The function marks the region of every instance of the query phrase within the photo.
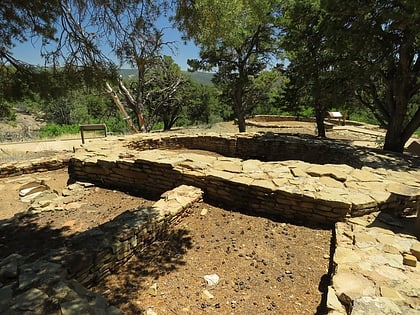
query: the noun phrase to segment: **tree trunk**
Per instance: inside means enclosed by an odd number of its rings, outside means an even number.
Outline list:
[[[119,80],[119,88],[121,92],[124,96],[127,103],[130,107],[135,113],[136,115],[137,124],[139,128],[139,130],[144,131],[145,131],[145,125],[143,113],[140,106],[139,105],[138,101],[136,102],[132,96],[130,92],[125,86],[123,83],[121,77]]]
[[[418,94],[418,78],[414,81],[415,75],[411,69],[415,54],[411,54],[412,49],[409,37],[404,36],[399,51],[399,61],[396,67],[396,75],[391,77],[389,83],[389,91],[393,94],[385,100],[389,113],[389,117],[388,126],[383,149],[389,151],[403,153],[405,144],[420,125],[420,110],[419,106],[412,117],[408,114],[410,100],[415,94],[415,90]]]
[[[239,112],[238,115],[238,124],[239,132],[246,132],[246,127],[245,114],[243,112]]]
[[[130,129],[132,133],[138,133],[138,131],[134,125],[133,124],[130,117],[127,113],[124,107],[115,92],[111,87],[108,82],[105,82],[106,88],[106,92],[109,93],[114,102]]]
[[[318,108],[318,106],[316,106],[315,112],[317,128],[317,136],[319,137],[326,138],[326,132],[324,122],[324,111]]]
[[[237,115],[239,132],[246,132],[246,127],[245,116],[246,114],[244,110],[243,97],[244,92],[243,91],[243,83],[237,82],[233,90],[234,103],[236,115]]]
[[[406,132],[406,129],[404,121],[407,114],[407,99],[400,95],[396,96],[397,101],[391,100],[392,104],[389,104],[388,107],[393,109],[390,114],[390,118],[388,122],[387,132],[386,132],[384,145],[383,149],[386,151],[390,151],[399,153],[403,152],[405,144],[411,135],[413,133]],[[415,115],[412,120],[409,124],[413,124],[416,116]]]
[[[384,145],[383,149],[386,151],[390,151],[395,152],[402,153],[404,149],[404,147],[406,140],[402,139],[401,135],[400,137],[400,132],[394,128],[391,130],[389,127],[386,133]]]

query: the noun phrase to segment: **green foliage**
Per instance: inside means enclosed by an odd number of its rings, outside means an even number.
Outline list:
[[[387,130],[384,145],[384,149],[392,151],[402,152],[406,141],[420,125],[420,104],[419,100],[420,90],[420,37],[418,36],[420,27],[420,2],[416,0],[394,1],[364,1],[326,0],[321,2],[321,7],[325,13],[323,28],[326,47],[333,55],[335,59],[333,71],[344,78],[352,86],[358,101],[373,112],[376,118]]]
[[[142,95],[148,96],[142,100],[145,107],[144,112],[147,123],[146,130],[151,130],[158,121],[163,121],[164,125],[164,130],[170,130],[179,118],[182,111],[183,102],[182,101],[183,96],[190,83],[182,73],[178,65],[174,63],[173,59],[168,56],[162,56],[159,61],[149,68],[144,79],[147,84],[137,85],[137,90],[144,88]]]
[[[380,124],[379,123],[378,121],[370,110],[365,108],[366,109],[361,108],[354,111],[352,111],[348,112],[348,116],[347,119],[350,120],[366,123],[376,125]]]
[[[197,72],[188,72],[190,71],[185,72],[183,71],[184,74],[188,77],[194,82],[205,85],[210,86],[214,86],[214,83],[212,82],[214,75],[213,73],[196,71]]]
[[[282,45],[286,52],[286,56],[290,62],[286,70],[286,74],[289,80],[285,90],[285,108],[287,111],[294,112],[297,117],[305,107],[311,106],[315,115],[317,123],[318,135],[324,137],[326,136],[325,128],[323,120],[327,112],[338,101],[336,84],[339,82],[331,70],[332,64],[330,63],[333,59],[325,43],[322,25],[326,13],[320,7],[320,1],[316,0],[309,1],[301,0],[286,2],[283,8],[283,15],[280,20],[285,32],[282,41]]]
[[[152,130],[156,131],[160,131],[164,129],[164,124],[162,121],[160,122],[155,123],[151,129]]]
[[[15,110],[13,109],[13,105],[10,103],[5,101],[1,101],[1,98],[0,101],[0,119],[3,119],[7,121],[11,121],[15,120],[16,116],[15,115]]]
[[[258,77],[252,79],[253,94],[254,96],[252,102],[254,102],[252,112],[252,114],[256,115],[260,114],[277,115],[281,113],[280,104],[283,92],[285,81],[280,72],[275,69],[270,70],[262,72]]]
[[[200,60],[189,60],[189,65],[194,70],[208,70],[217,69],[213,82],[222,90],[225,102],[229,101],[238,119],[239,131],[245,131],[245,117],[255,105],[256,90],[253,86],[253,80],[259,73],[265,69],[269,60],[276,52],[277,28],[273,25],[277,1],[263,0],[256,2],[252,2],[241,0],[200,0],[196,1],[183,1],[178,3],[176,19],[179,28],[184,31],[187,38],[193,39],[200,48]]]
[[[64,135],[72,135],[80,133],[79,124],[63,125],[52,123],[50,123],[40,129],[39,134],[40,138],[53,138],[58,137]],[[108,133],[120,134],[124,134],[128,132],[127,127],[124,121],[119,117],[112,117],[103,120],[93,119],[89,123],[105,123],[107,127]]]
[[[182,73],[196,83],[205,85],[212,86],[214,85],[212,81],[214,74],[215,73],[195,71],[197,72],[182,71]],[[121,69],[117,72],[122,76],[124,80],[131,80],[137,77],[138,72],[137,69]]]
[[[37,36],[41,36],[45,44],[54,39],[55,28],[54,24],[58,17],[60,6],[60,2],[55,0],[50,1],[38,0],[24,1],[6,0],[2,0],[0,7],[0,61],[5,60],[19,63],[12,56],[11,50],[17,41],[22,42],[26,41],[30,38]]]
[[[287,71],[290,81],[286,90],[286,99],[290,109],[295,106],[297,112],[308,103],[313,105],[319,128],[323,126],[321,122],[327,110],[336,107],[342,108],[349,112],[365,113],[362,107],[370,109],[378,122],[387,129],[384,148],[388,150],[402,152],[405,143],[409,137],[420,125],[420,108],[418,98],[420,91],[419,77],[420,73],[420,39],[418,35],[420,22],[420,2],[414,0],[396,1],[299,0],[284,2],[283,13],[280,22],[284,31],[282,45],[290,62]]]
[[[52,138],[60,136],[66,134],[75,134],[79,133],[79,124],[67,125],[51,124],[47,124],[47,125],[41,128],[39,134],[41,138]]]
[[[107,129],[109,133],[118,134],[127,134],[129,131],[128,127],[126,123],[119,114],[118,116],[104,118],[100,119],[92,119],[91,123],[104,123],[107,127]]]
[[[206,124],[210,123],[210,119],[218,119],[219,121],[223,120],[223,116],[220,112],[220,107],[225,107],[219,105],[217,88],[201,84],[191,82],[191,83],[185,91],[183,98],[183,114],[184,118],[181,122],[186,125]]]

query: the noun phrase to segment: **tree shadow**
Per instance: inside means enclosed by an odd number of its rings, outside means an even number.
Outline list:
[[[416,237],[416,216],[412,215],[410,216],[398,215],[390,211],[381,211],[369,225],[367,225],[367,228],[374,227],[383,228],[381,229],[389,230],[396,234],[403,234],[410,235]]]
[[[174,228],[175,222],[163,225],[155,230],[158,224],[151,223],[157,218],[158,213],[152,206],[136,209],[128,210],[108,222],[78,234],[64,235],[68,228],[55,229],[49,224],[41,226],[37,221],[39,214],[27,214],[0,221],[0,261],[13,254],[18,254],[24,257],[25,263],[35,262],[36,260],[50,257],[55,251],[59,251],[63,259],[59,261],[65,269],[72,275],[71,264],[76,264],[75,268],[86,267],[85,262],[91,263],[96,261],[98,254],[109,254],[114,256],[118,254],[111,251],[110,244],[123,234],[127,232],[127,228],[141,229],[145,226],[135,227],[136,222],[150,222],[144,239],[139,245],[131,259],[122,260],[111,268],[111,272],[118,275],[121,285],[112,292],[112,298],[107,301],[112,305],[128,304],[132,314],[142,313],[142,306],[133,303],[136,299],[131,296],[140,290],[147,290],[147,287],[140,288],[142,278],[151,276],[156,279],[173,271],[185,264],[184,256],[192,246],[192,238],[189,231]],[[106,297],[106,291],[99,288],[106,288],[105,281],[101,279],[96,291]],[[94,283],[84,284],[91,287]],[[113,235],[108,235],[111,231]]]
[[[142,314],[145,310],[143,306],[135,303],[138,298],[138,291],[147,292],[150,284],[145,283],[144,279],[150,277],[157,281],[161,277],[166,275],[176,270],[181,266],[186,264],[184,257],[193,246],[192,239],[189,231],[182,229],[175,229],[170,226],[168,228],[160,232],[156,240],[150,243],[142,250],[138,251],[124,264],[114,269],[112,274],[117,275],[117,283],[114,281],[107,281],[106,278],[96,286],[95,291],[105,296],[111,305],[119,307],[124,304],[124,309],[128,309],[130,314]]]
[[[0,260],[12,254],[18,254],[24,256],[26,260],[31,261],[35,260],[49,253],[51,250],[60,248],[65,246],[68,237],[63,235],[64,231],[68,230],[67,228],[57,229],[52,228],[49,224],[41,226],[36,222],[38,215],[30,215],[26,214],[14,218],[0,221]]]
[[[298,134],[262,133],[255,136],[262,145],[258,155],[252,157],[266,161],[273,161],[292,160],[297,158],[305,162],[319,164],[346,164],[354,168],[361,168],[364,166],[374,168],[385,168],[394,170],[405,171],[412,169],[420,168],[420,158],[410,155],[386,151],[378,148],[372,148],[353,145],[351,140],[340,139],[320,138],[312,135]],[[283,147],[283,150],[271,150],[277,146]],[[245,159],[250,157],[241,157]]]
[[[335,250],[336,238],[335,231],[333,228],[332,232],[333,231],[330,243],[330,254],[329,263],[327,273],[322,276],[318,285],[318,289],[322,294],[320,303],[314,315],[323,315],[328,314],[327,301],[328,292],[328,288],[331,284],[332,276],[334,272],[335,266],[333,258],[334,258]]]

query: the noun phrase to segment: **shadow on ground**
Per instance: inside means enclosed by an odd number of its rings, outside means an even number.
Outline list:
[[[63,236],[63,232],[66,231],[66,228],[60,229],[52,229],[49,225],[45,226],[39,226],[36,222],[36,215],[25,215],[18,218],[0,221],[0,260],[14,253],[20,254],[30,260],[35,260],[43,256],[52,250],[65,246],[68,237]]]
[[[139,291],[147,292],[149,288],[150,284],[145,283],[144,278],[151,277],[157,281],[160,277],[172,272],[181,266],[185,265],[184,255],[192,248],[192,238],[189,231],[182,229],[173,230],[169,229],[162,232],[157,240],[149,245],[145,250],[137,252],[127,263],[112,272],[116,276],[112,279],[108,278],[103,281],[96,287],[95,291],[104,295],[110,303],[112,305],[120,306],[125,304],[125,308],[132,314],[142,314],[145,310],[142,305],[136,304],[133,296],[137,295]]]

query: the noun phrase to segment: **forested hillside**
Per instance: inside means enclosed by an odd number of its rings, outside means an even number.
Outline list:
[[[51,134],[87,122],[106,122],[114,132],[146,132],[156,129],[168,130],[175,126],[210,123],[235,118],[240,133],[246,131],[245,119],[254,114],[285,114],[316,117],[318,137],[326,137],[324,120],[330,111],[340,111],[378,124],[387,130],[383,149],[401,153],[407,141],[420,125],[420,0],[393,1],[301,0],[291,1],[269,0],[246,1],[242,0],[114,1],[23,1],[3,0],[0,11],[0,117],[13,122],[15,110],[27,111],[46,121]],[[196,72],[183,72],[168,53],[176,54],[181,44],[167,34],[168,30],[179,32],[183,42],[193,43],[199,51],[196,59],[188,59],[188,68]],[[40,55],[45,66],[32,66],[14,56],[14,50],[19,44],[40,42]],[[162,18],[170,21],[172,27],[162,26]],[[119,72],[120,65],[126,65],[135,75],[126,70]]]
[[[211,86],[215,85],[212,81],[214,75],[213,73],[205,72],[196,72],[182,71],[183,74],[189,77],[196,83]],[[119,72],[123,77],[125,79],[127,79],[132,78],[137,76],[137,70],[133,69],[120,69]]]

